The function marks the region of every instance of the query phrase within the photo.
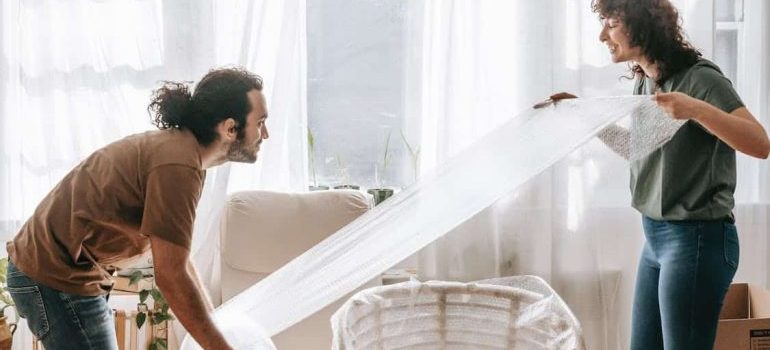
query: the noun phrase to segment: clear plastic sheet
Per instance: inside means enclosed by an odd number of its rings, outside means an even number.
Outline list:
[[[570,350],[584,349],[580,325],[568,307],[546,282],[536,276],[518,276],[467,283],[432,281],[424,283],[413,281],[366,289],[351,297],[332,317],[332,326],[334,335],[333,350],[376,349],[388,350],[401,349],[526,349]]]
[[[266,278],[221,306],[216,312],[223,319],[244,315],[262,327],[267,335],[274,335],[335,301],[421,249],[529,180],[625,116],[631,116],[631,128],[610,140],[602,139],[615,150],[627,149],[628,158],[632,160],[649,153],[672,137],[682,123],[674,122],[647,96],[620,96],[568,100],[540,109],[528,109],[422,178],[418,182],[357,219]]]

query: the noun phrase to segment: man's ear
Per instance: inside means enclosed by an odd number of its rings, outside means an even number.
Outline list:
[[[228,118],[221,121],[217,126],[217,131],[221,140],[228,143],[235,141],[237,138],[238,131],[237,128],[237,124],[233,118]]]

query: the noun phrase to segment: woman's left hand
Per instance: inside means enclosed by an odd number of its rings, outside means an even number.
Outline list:
[[[692,119],[696,119],[705,102],[689,96],[683,93],[679,92],[662,93],[656,92],[653,98],[654,101],[673,118],[683,120]]]

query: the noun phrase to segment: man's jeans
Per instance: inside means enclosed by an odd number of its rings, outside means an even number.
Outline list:
[[[643,223],[646,239],[639,265],[633,307],[631,349],[663,349],[667,350],[692,349],[712,349],[723,300],[738,266],[739,248],[736,226],[726,220],[706,221],[659,221],[644,217]]]
[[[65,293],[45,286],[34,281],[18,269],[9,261],[7,271],[7,283],[9,291],[16,305],[19,315],[27,320],[30,329],[37,339],[41,340],[46,350],[118,350],[112,311],[109,307],[105,296],[82,296]]]

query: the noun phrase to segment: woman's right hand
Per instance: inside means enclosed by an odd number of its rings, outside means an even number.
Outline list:
[[[562,100],[569,99],[578,98],[577,96],[570,93],[564,92],[560,92],[550,96],[547,100],[534,105],[533,108],[537,109],[545,107],[552,104],[554,105],[558,103],[558,102]]]

